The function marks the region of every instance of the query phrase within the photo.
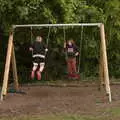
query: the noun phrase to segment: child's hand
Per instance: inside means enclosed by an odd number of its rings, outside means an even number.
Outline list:
[[[64,48],[66,48],[66,42],[64,42]]]
[[[45,52],[48,52],[48,49],[46,47]]]
[[[79,54],[79,52],[75,53],[75,56],[78,56]]]
[[[29,50],[32,51],[33,51],[33,48],[30,47]]]

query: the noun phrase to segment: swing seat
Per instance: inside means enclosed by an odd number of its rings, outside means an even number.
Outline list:
[[[20,90],[10,89],[6,92],[11,93],[21,94],[25,95],[27,93],[25,92]]]
[[[71,79],[80,79],[80,75],[76,73],[72,73],[74,74],[68,74],[68,78]]]

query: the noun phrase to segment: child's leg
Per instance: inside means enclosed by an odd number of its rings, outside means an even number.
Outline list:
[[[76,65],[76,58],[73,58],[72,61],[72,73],[76,73],[77,72]]]
[[[33,63],[33,66],[31,74],[31,78],[34,79],[35,75],[35,71],[37,70],[38,64],[37,63]]]
[[[45,64],[44,62],[39,64],[41,65],[40,66],[39,71],[42,72],[43,72]]]
[[[76,62],[76,58],[73,58],[72,63],[72,68],[73,74],[73,78],[79,79],[80,77],[77,73]]]
[[[42,73],[44,69],[45,63],[40,63],[40,66],[38,71],[37,72],[37,76],[38,80],[41,80],[41,73]]]
[[[72,74],[72,68],[71,63],[71,59],[68,59],[67,62],[67,67],[69,76],[70,75]]]

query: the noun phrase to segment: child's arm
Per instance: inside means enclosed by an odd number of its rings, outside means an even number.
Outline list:
[[[48,48],[45,48],[45,52],[48,52]]]
[[[64,52],[65,52],[67,47],[67,43],[65,41],[64,43]]]
[[[34,43],[30,45],[32,46],[29,47],[30,52],[31,51],[35,50],[34,49]]]
[[[47,45],[43,44],[44,45],[44,49],[47,54],[48,50]]]
[[[66,49],[66,42],[64,42],[64,49]]]
[[[79,54],[79,52],[77,52],[76,51],[75,56],[78,56]]]
[[[75,45],[74,44],[75,52],[75,56],[77,56],[81,53],[79,53],[79,48]]]
[[[33,48],[31,47],[28,49],[31,51],[33,51]]]

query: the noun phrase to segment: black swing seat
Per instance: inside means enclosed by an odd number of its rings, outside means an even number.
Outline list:
[[[10,89],[9,88],[7,92],[10,93],[23,94],[23,95],[27,94],[27,93],[21,90]]]
[[[75,80],[80,79],[80,75],[76,73],[74,74],[68,74],[68,78],[71,79],[77,79]]]

